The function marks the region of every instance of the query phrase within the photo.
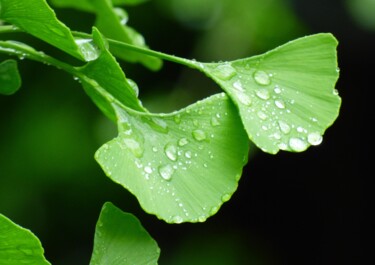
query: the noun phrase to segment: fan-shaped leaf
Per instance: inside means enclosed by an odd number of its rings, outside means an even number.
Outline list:
[[[160,250],[156,243],[142,226],[138,219],[131,214],[123,212],[112,204],[108,202],[104,204],[98,221],[96,227],[94,243],[94,249],[90,264],[91,265],[121,265],[126,264],[149,265],[156,265],[160,252]]]
[[[180,111],[171,114],[157,115],[130,111],[123,107],[113,104],[118,117],[119,136],[102,146],[96,153],[96,159],[110,178],[125,187],[137,197],[143,209],[170,223],[193,222],[203,221],[208,217],[216,213],[220,206],[231,197],[237,187],[237,183],[242,173],[242,167],[247,163],[248,140],[236,110],[234,106],[225,94],[219,94],[198,102]]]
[[[300,152],[306,150],[308,146],[320,144],[324,132],[338,116],[341,100],[334,87],[339,75],[337,65],[336,51],[337,41],[331,34],[317,34],[295,40],[259,56],[223,63],[212,63],[208,64],[196,63],[199,69],[215,80],[229,95],[237,106],[246,130],[251,140],[264,151],[274,154],[281,150]]]
[[[36,265],[49,265],[50,263],[45,259],[43,255],[44,251],[38,238],[30,231],[14,223],[4,215],[0,214],[0,264],[13,265],[25,264]]]

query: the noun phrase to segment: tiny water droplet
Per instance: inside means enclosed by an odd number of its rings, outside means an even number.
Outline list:
[[[268,115],[262,111],[258,111],[257,114],[258,117],[262,120],[266,120],[268,117]]]
[[[274,91],[276,94],[280,94],[282,92],[280,87],[277,85],[274,87]]]
[[[290,138],[289,141],[289,145],[292,150],[297,152],[301,152],[307,149],[308,145],[303,139],[299,138]]]
[[[224,194],[221,199],[223,203],[224,202],[227,202],[231,197],[231,195],[229,194]]]
[[[267,100],[270,98],[270,94],[268,90],[266,89],[258,89],[256,92],[256,94],[260,99]]]
[[[185,157],[190,159],[192,157],[192,153],[189,151],[188,151],[185,153]]]
[[[230,79],[236,75],[236,70],[228,63],[224,63],[226,64],[221,64],[216,67],[213,73],[219,78],[225,81]]]
[[[271,82],[270,76],[265,72],[260,70],[261,71],[258,71],[254,72],[253,77],[257,84],[258,83],[260,85],[269,85]]]
[[[289,125],[285,122],[280,120],[278,122],[280,129],[284,134],[288,134],[289,133],[291,129]]]
[[[194,130],[192,133],[193,136],[195,140],[200,141],[202,141],[206,139],[206,135],[204,131],[197,129],[198,130]]]
[[[317,132],[313,132],[309,134],[308,133],[308,138],[307,138],[309,143],[312,145],[317,145],[321,144],[321,143],[323,139],[324,138],[320,135],[321,134]]]
[[[158,148],[156,147],[152,147],[152,151],[155,152],[159,151],[158,150]]]
[[[182,147],[183,146],[187,145],[189,142],[190,141],[186,138],[182,138],[178,141],[178,145]]]
[[[174,120],[176,124],[180,124],[181,120],[181,116],[179,114],[174,116]]]
[[[178,224],[183,222],[183,218],[179,216],[175,216],[172,218],[172,222],[175,223],[177,223]]]
[[[144,169],[145,172],[149,174],[151,174],[153,171],[151,167],[149,166],[145,166]]]
[[[211,125],[214,126],[219,126],[220,124],[220,123],[216,117],[212,117],[211,120]]]
[[[168,181],[172,179],[173,174],[175,170],[174,169],[171,165],[167,164],[168,165],[160,166],[158,169],[158,171],[160,175],[163,179]]]
[[[234,82],[233,85],[234,88],[239,91],[244,92],[245,90],[242,85],[241,81],[239,80],[238,80]]]
[[[283,100],[282,99],[278,99],[274,101],[275,104],[278,108],[283,109],[285,108],[285,104]]]
[[[165,149],[164,150],[166,155],[170,160],[175,161],[177,160],[177,148],[174,144],[170,143],[168,143],[165,147]]]

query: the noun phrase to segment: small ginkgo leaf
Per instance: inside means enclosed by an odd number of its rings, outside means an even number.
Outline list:
[[[22,264],[37,265],[51,265],[44,257],[44,251],[38,238],[30,231],[26,229],[21,227],[13,222],[2,214],[0,214],[0,264],[9,265],[18,265]]]
[[[321,143],[324,132],[334,121],[338,116],[341,100],[334,88],[339,75],[337,64],[336,50],[337,40],[330,34],[317,34],[295,40],[259,56],[223,63],[196,63],[197,67],[218,83],[229,95],[237,106],[243,123],[250,139],[263,151],[274,154],[281,150],[296,152],[304,151],[311,145],[317,145]]]
[[[1,0],[0,19],[8,22],[20,28],[26,32],[54,46],[79,59],[86,61],[95,60],[98,56],[98,52],[96,48],[89,39],[75,39],[72,34],[69,28],[57,19],[55,12],[49,7],[45,0]]]
[[[169,114],[162,114],[156,115],[131,111],[117,104],[113,104],[117,114],[119,132],[118,137],[103,145],[97,152],[95,157],[107,175],[114,181],[122,185],[137,197],[144,210],[155,215],[169,223],[194,222],[202,222],[216,213],[221,205],[230,198],[235,191],[244,166],[247,162],[248,146],[248,139],[235,107],[226,95],[222,93],[198,102],[182,110]]]
[[[17,92],[21,85],[21,78],[19,74],[17,65],[17,61],[13,60],[7,60],[0,63],[0,94],[6,95],[10,95],[15,93],[16,92]]]
[[[108,202],[103,205],[99,219],[96,226],[94,244],[94,248],[90,263],[90,265],[124,265],[128,264],[147,265],[156,265],[160,254],[160,250],[157,244],[143,227],[138,219],[131,214],[123,212],[111,203]]]

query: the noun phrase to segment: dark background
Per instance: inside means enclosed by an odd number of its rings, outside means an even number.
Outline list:
[[[374,263],[368,219],[373,186],[370,168],[370,145],[373,141],[372,117],[375,59],[375,7],[371,0],[339,1],[225,0],[195,1],[189,0],[153,0],[140,6],[127,8],[130,18],[129,23],[145,36],[149,46],[156,50],[202,61],[230,60],[259,54],[300,36],[322,32],[331,32],[339,40],[338,57],[341,74],[336,87],[342,99],[341,115],[326,133],[322,144],[299,154],[281,152],[275,156],[253,150],[237,191],[229,202],[225,203],[218,213],[201,224],[169,225],[146,213],[140,208],[136,199],[125,190],[107,179],[92,155],[103,143],[115,136],[115,128],[96,108],[71,76],[54,68],[28,61],[19,62],[24,86],[15,96],[0,98],[0,212],[19,224],[32,230],[42,241],[47,259],[53,264],[89,264],[95,225],[103,202],[110,201],[123,210],[135,214],[162,249],[159,265],[248,264],[260,265],[329,264],[370,264]],[[180,108],[219,90],[214,84],[200,74],[178,65],[166,62],[161,72],[153,73],[139,65],[131,65],[122,62],[127,76],[139,83],[141,100],[150,110],[165,112]],[[90,32],[94,16],[73,10],[56,9],[58,17],[72,29]],[[11,36],[34,44],[47,52],[63,56],[46,45],[20,35]]]

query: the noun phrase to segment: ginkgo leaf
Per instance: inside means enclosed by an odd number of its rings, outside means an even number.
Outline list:
[[[103,205],[96,227],[94,242],[94,248],[90,263],[90,265],[122,265],[126,264],[149,265],[156,265],[160,254],[160,250],[157,244],[143,227],[138,219],[131,214],[123,212],[111,203],[108,202]]]
[[[45,0],[1,0],[0,19],[8,22],[20,28],[26,32],[56,47],[77,58],[87,61],[95,60],[98,56],[98,52],[95,46],[92,44],[90,39],[74,38],[69,28],[57,19],[56,15],[52,9],[48,5]]]
[[[73,7],[88,12],[96,13],[96,19],[95,26],[108,38],[134,45],[143,48],[147,48],[144,38],[141,34],[131,27],[127,25],[128,17],[124,9],[118,7],[114,7],[114,5],[129,4],[138,4],[144,1],[137,0],[133,1],[127,0],[128,1],[95,0],[89,1],[55,0],[51,3],[61,7]],[[111,52],[117,57],[129,62],[139,62],[141,63],[150,69],[155,70],[161,69],[162,61],[158,58],[139,53],[125,49],[120,45],[113,43],[110,47]]]
[[[38,238],[30,231],[26,229],[19,226],[6,217],[0,213],[0,264],[13,265],[25,264],[36,265],[51,265],[44,257],[44,251]]]
[[[0,63],[0,94],[6,95],[10,95],[13,94],[20,88],[21,84],[21,78],[19,74],[17,65],[17,61],[13,60],[7,60]]]
[[[236,189],[243,167],[247,163],[248,145],[248,139],[240,120],[236,109],[227,96],[223,93],[198,102],[182,110],[169,114],[153,114],[134,112],[117,104],[113,104],[117,114],[119,132],[118,137],[103,145],[97,152],[95,157],[107,175],[114,181],[122,185],[137,197],[144,210],[155,215],[169,223],[194,222],[203,222],[210,216],[214,215],[222,204],[229,199]]]
[[[338,117],[341,100],[335,88],[335,84],[339,76],[336,53],[337,40],[330,34],[317,34],[297,39],[259,56],[222,63],[195,63],[198,68],[218,83],[228,94],[237,106],[243,123],[250,139],[260,148],[264,151],[274,154],[281,150],[300,152],[305,150],[311,145],[317,145],[321,143],[324,132],[334,121]]]

